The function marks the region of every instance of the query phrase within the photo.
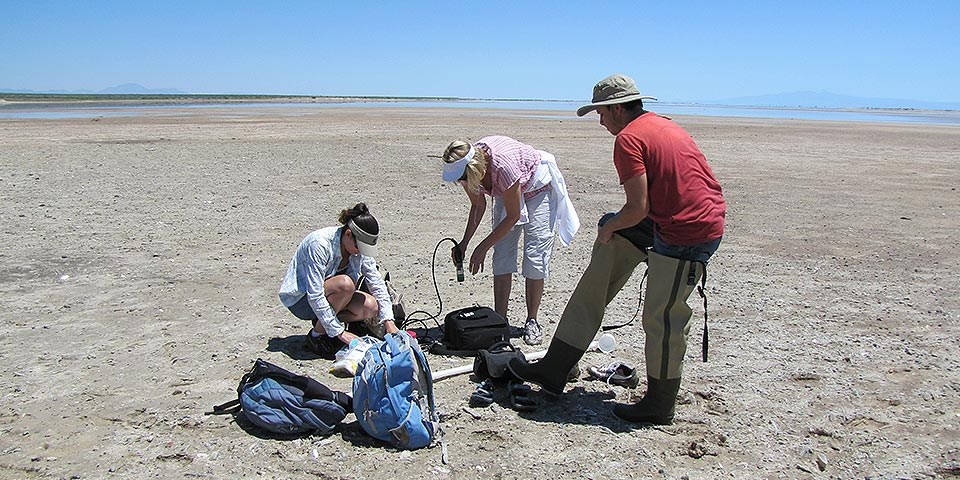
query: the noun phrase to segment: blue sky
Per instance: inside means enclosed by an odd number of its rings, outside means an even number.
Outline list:
[[[411,1],[84,1],[0,0],[0,88],[43,90],[97,90],[125,83],[137,83],[149,88],[172,88],[191,93],[435,96],[585,100],[596,80],[619,71],[635,78],[642,91],[666,101],[690,101],[808,90],[859,96],[960,102],[960,2],[954,1],[663,1],[584,2],[500,0],[471,2]]]

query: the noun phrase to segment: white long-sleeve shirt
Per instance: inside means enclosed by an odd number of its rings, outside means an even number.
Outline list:
[[[342,259],[340,247],[343,227],[325,227],[312,232],[302,240],[291,261],[278,293],[281,301],[286,306],[292,306],[305,296],[316,315],[320,324],[328,336],[333,337],[339,336],[345,328],[326,299],[323,286],[325,280],[335,276]],[[382,323],[388,320],[394,320],[392,304],[385,284],[372,257],[357,254],[349,256],[345,273],[350,276],[356,285],[362,273],[368,283],[371,294],[376,298],[379,305],[378,321]]]

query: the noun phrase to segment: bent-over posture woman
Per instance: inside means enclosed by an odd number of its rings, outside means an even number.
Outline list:
[[[569,244],[579,227],[579,220],[567,193],[566,185],[553,155],[505,136],[486,136],[474,144],[463,141],[453,141],[443,153],[443,181],[461,183],[470,201],[471,207],[462,239],[452,253],[456,257],[463,258],[485,212],[487,195],[494,199],[492,231],[475,248],[469,259],[469,270],[473,275],[482,270],[487,252],[493,247],[494,309],[506,319],[513,274],[518,271],[517,261],[519,237],[523,233],[523,261],[522,274],[525,278],[526,317],[524,342],[534,346],[542,342],[542,329],[537,320],[556,230],[563,245]]]

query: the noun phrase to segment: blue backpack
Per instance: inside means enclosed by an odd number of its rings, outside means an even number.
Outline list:
[[[428,446],[440,437],[439,419],[434,404],[432,375],[426,359],[417,342],[405,332],[387,334],[384,342],[370,347],[360,364],[353,383],[353,410],[363,430],[373,437],[387,442],[400,449],[416,449]]]
[[[214,407],[213,413],[218,414],[239,412],[251,423],[269,432],[286,435],[291,434],[313,433],[330,434],[352,409],[351,397],[345,393],[331,390],[322,384],[308,377],[295,374],[261,359],[257,359],[251,371],[243,376],[238,387],[238,399]]]

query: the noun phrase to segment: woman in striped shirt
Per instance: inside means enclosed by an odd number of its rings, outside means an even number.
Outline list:
[[[517,259],[520,234],[524,237],[522,275],[526,278],[525,291],[527,312],[524,340],[527,344],[536,345],[542,343],[542,331],[537,318],[553,246],[554,232],[558,230],[562,244],[569,244],[580,225],[577,215],[567,195],[566,186],[554,156],[506,136],[487,136],[473,144],[463,141],[453,141],[443,153],[443,181],[461,183],[470,201],[471,207],[462,239],[451,254],[462,259],[486,209],[486,195],[494,199],[492,231],[475,247],[469,259],[469,270],[473,275],[482,270],[487,252],[493,247],[494,309],[506,318],[512,283],[512,275],[518,271]]]

